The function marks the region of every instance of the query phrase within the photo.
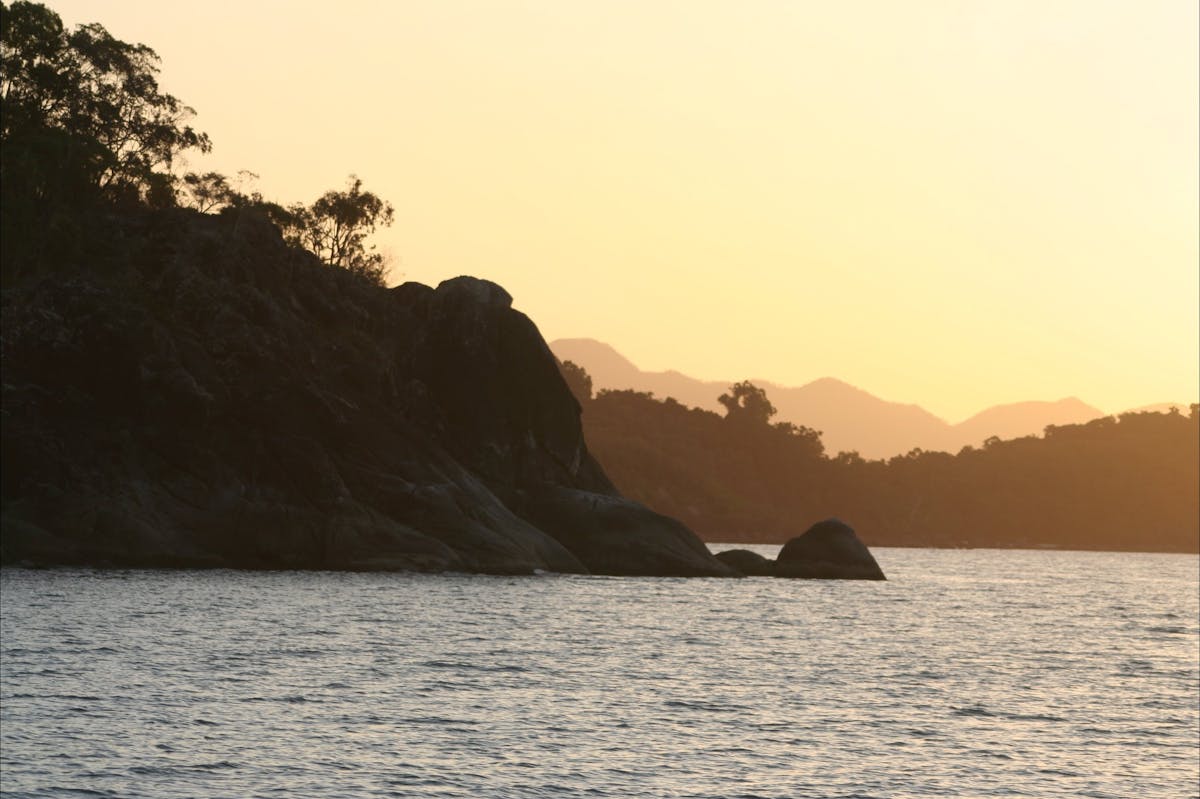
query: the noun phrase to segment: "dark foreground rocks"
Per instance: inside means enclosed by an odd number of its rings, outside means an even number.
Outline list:
[[[285,245],[273,225],[250,211],[210,216],[177,210],[109,218],[96,226],[82,256],[50,264],[24,264],[3,292],[3,501],[0,554],[4,563],[136,566],[415,570],[526,573],[538,570],[587,573],[734,576],[685,526],[621,497],[588,451],[580,428],[580,412],[537,328],[494,283],[462,276],[433,288],[413,283],[383,290]]]
[[[775,562],[753,551],[742,549],[735,549],[717,553],[716,557],[724,563],[745,576],[774,576]]]
[[[732,568],[747,576],[766,576],[819,579],[886,580],[885,576],[875,559],[850,526],[836,519],[828,519],[814,525],[802,535],[791,539],[785,544],[774,561],[748,550],[730,550],[716,554],[717,558]]]

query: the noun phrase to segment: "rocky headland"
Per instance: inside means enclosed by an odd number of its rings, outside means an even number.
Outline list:
[[[588,451],[581,432],[580,411],[540,333],[499,285],[466,276],[432,287],[411,283],[384,290],[285,244],[273,224],[251,210],[209,215],[175,209],[113,216],[99,224],[82,256],[6,284],[3,300],[3,523],[0,553],[5,564],[399,570],[528,573],[537,570],[625,575],[737,576],[682,524],[621,496]]]

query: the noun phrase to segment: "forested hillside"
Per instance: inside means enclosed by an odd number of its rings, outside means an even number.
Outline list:
[[[592,397],[584,373],[572,364],[565,371],[583,408],[583,424],[589,447],[621,490],[660,512],[679,518],[710,541],[781,542],[820,519],[835,515],[851,522],[870,545],[1064,548],[1143,551],[1197,551],[1200,538],[1200,422],[1195,404],[1188,413],[1130,413],[1082,424],[1047,427],[1043,435],[1008,440],[990,439],[980,448],[966,447],[956,454],[916,451],[886,460],[865,460],[853,454],[826,455],[817,430],[773,423],[765,392],[741,391],[764,405],[756,415],[740,405],[723,415],[632,391],[602,391]]]

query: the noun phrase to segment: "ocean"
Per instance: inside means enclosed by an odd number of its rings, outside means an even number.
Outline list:
[[[2,570],[0,574],[0,794],[10,797],[699,797],[1194,797],[1200,792],[1200,560],[1195,555],[876,548],[887,582],[582,577],[555,575],[520,577],[315,572]]]

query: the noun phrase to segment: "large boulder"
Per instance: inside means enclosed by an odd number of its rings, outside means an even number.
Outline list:
[[[803,534],[788,541],[777,556],[774,570],[775,576],[824,579],[886,580],[885,575],[868,549],[859,539],[851,527],[838,519],[827,519],[814,525]]]
[[[564,485],[616,495],[616,489],[591,458],[584,443],[579,406],[558,369],[557,362],[534,323],[522,313],[511,307],[512,298],[496,283],[462,275],[439,284],[423,303],[417,341],[409,348],[406,371],[428,388],[430,398],[443,421],[437,439],[461,462],[493,487],[501,489],[544,483]]]

